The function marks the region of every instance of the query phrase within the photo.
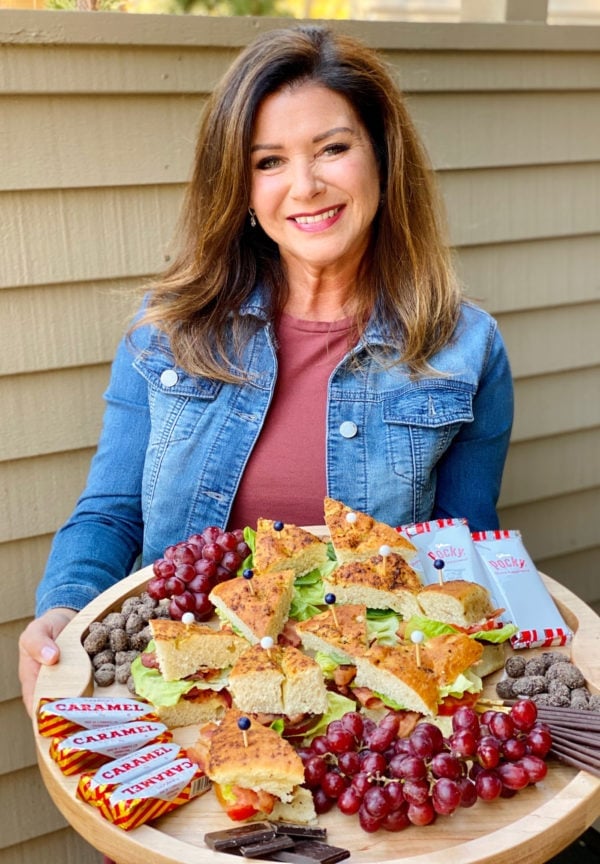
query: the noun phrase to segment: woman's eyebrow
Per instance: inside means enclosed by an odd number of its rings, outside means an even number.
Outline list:
[[[313,143],[317,143],[339,133],[346,133],[355,134],[355,130],[350,127],[340,126],[342,127],[335,127],[316,136],[312,140]],[[252,145],[250,152],[253,153],[259,150],[270,150],[270,151],[283,149],[283,145],[281,144],[256,143]]]

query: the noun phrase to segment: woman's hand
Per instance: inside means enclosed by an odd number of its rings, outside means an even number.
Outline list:
[[[19,638],[19,676],[21,683],[23,700],[29,715],[33,716],[33,693],[41,665],[52,665],[58,662],[60,653],[55,640],[63,629],[76,614],[74,610],[67,608],[54,608],[30,622]]]

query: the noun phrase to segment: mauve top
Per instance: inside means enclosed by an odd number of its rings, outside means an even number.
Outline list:
[[[233,506],[229,522],[229,528],[255,527],[258,517],[279,520],[298,525],[323,524],[323,500],[326,494],[325,419],[328,380],[333,370],[348,351],[352,319],[347,318],[332,322],[304,321],[283,313],[276,327],[277,342],[278,374],[273,399],[260,436],[246,466]]]

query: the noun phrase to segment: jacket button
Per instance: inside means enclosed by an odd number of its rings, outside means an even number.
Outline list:
[[[357,425],[352,421],[345,421],[340,425],[339,430],[340,434],[345,438],[351,438],[355,437],[358,431]]]
[[[172,387],[177,384],[178,380],[178,376],[177,372],[173,369],[165,369],[161,374],[160,379],[163,386],[168,387]]]

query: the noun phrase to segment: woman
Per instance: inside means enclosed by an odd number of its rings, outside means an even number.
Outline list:
[[[54,639],[77,610],[130,571],[140,556],[144,565],[159,557],[167,546],[210,524],[233,528],[254,523],[259,516],[303,524],[322,523],[325,493],[392,525],[448,516],[466,516],[474,530],[497,527],[496,505],[512,422],[512,384],[506,353],[495,323],[485,312],[461,301],[441,223],[441,210],[428,162],[389,70],[375,54],[356,41],[312,25],[266,33],[241,54],[211,98],[199,133],[194,170],[181,220],[181,252],[149,295],[130,336],[118,350],[108,391],[104,427],[86,489],[68,523],[58,532],[38,594],[37,618],[21,636],[21,680],[28,709],[39,665],[59,660]]]

